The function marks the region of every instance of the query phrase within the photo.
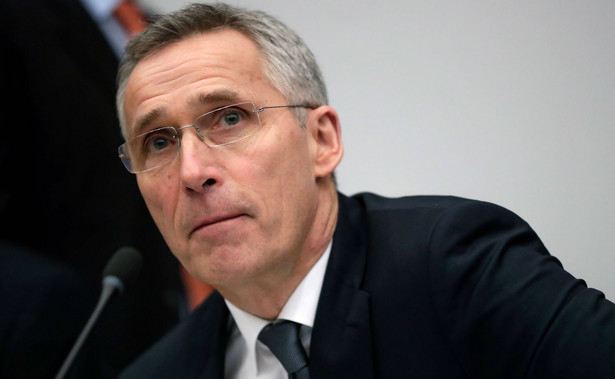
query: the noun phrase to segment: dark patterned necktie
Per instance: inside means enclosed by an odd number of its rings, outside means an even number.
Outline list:
[[[299,338],[299,332],[300,324],[290,321],[285,320],[283,321],[265,326],[258,336],[258,340],[267,346],[280,362],[289,375],[289,379],[309,379],[308,364],[308,358]]]

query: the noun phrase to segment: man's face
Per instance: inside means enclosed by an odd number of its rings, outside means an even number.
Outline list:
[[[193,275],[219,288],[269,278],[282,272],[290,272],[300,265],[305,265],[304,257],[309,248],[309,234],[319,227],[315,222],[318,198],[314,160],[318,147],[311,131],[314,120],[308,116],[307,129],[300,128],[288,108],[266,110],[260,114],[261,127],[257,133],[239,142],[225,146],[211,148],[200,141],[193,128],[184,129],[179,157],[167,166],[137,175],[139,188],[156,223],[171,250]],[[262,75],[262,58],[255,44],[237,31],[222,30],[191,37],[171,45],[141,61],[136,67],[128,82],[125,104],[129,137],[160,127],[189,125],[201,114],[223,106],[243,102],[253,102],[257,107],[288,104],[285,99]],[[137,122],[143,127],[135,131]]]

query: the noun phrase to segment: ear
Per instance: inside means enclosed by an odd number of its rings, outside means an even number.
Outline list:
[[[341,160],[343,153],[343,147],[341,139],[341,128],[339,118],[337,112],[329,106],[321,106],[311,111],[308,115],[308,119],[307,126],[315,143],[314,166],[314,175],[317,180],[331,175]]]

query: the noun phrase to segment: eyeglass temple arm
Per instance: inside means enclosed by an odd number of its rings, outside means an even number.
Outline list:
[[[287,105],[271,106],[267,106],[258,108],[258,109],[254,112],[259,113],[267,109],[282,108],[302,108],[315,109],[319,107],[318,105],[304,104],[300,104],[298,105]]]

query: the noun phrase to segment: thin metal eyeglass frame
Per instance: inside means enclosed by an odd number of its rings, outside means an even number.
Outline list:
[[[252,102],[244,102],[221,107],[205,113],[197,117],[196,120],[205,115],[218,111],[240,105],[247,104],[251,104],[254,108],[251,112],[257,115],[257,118],[260,126],[260,119],[259,114],[268,109],[287,108],[300,108],[315,109],[319,107],[319,106],[307,104],[298,104],[256,107]],[[194,124],[177,127],[163,127],[166,128],[173,128],[176,132],[174,138],[177,138],[177,153],[178,155],[181,147],[181,138],[180,131],[189,128],[194,128],[201,141],[206,145],[210,147],[220,147],[238,142],[253,135],[254,133],[226,143],[213,145],[210,145],[205,142],[205,138],[200,134],[200,128],[194,125]],[[122,148],[127,146],[129,140],[118,147],[119,157],[127,171],[134,174],[143,173],[151,171],[164,166],[173,161],[172,160],[148,169],[140,171],[133,171],[129,169],[130,159],[126,158],[126,154],[122,152]],[[134,139],[149,133],[147,132],[133,138]]]

